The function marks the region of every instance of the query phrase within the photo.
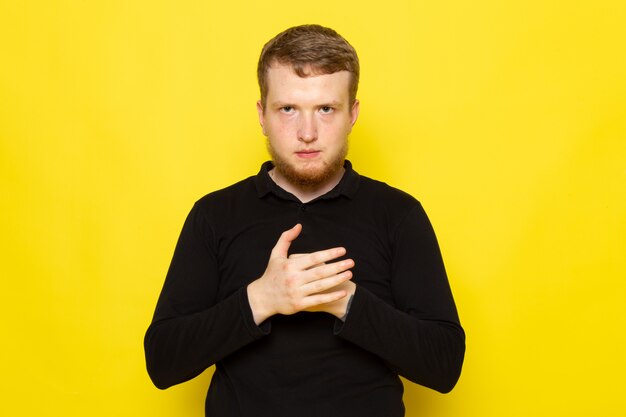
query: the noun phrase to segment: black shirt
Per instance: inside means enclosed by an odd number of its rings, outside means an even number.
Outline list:
[[[465,348],[465,337],[459,321],[434,232],[419,202],[409,195],[380,182],[358,175],[346,160],[344,177],[332,191],[305,204],[275,184],[268,175],[272,163],[266,162],[257,175],[203,197],[193,207],[183,227],[152,322],[144,338],[148,372],[157,387],[164,388],[189,380],[216,363],[216,368],[206,400],[206,415],[213,417],[403,416],[402,385],[398,375],[441,392],[451,391],[460,374]],[[265,272],[271,251],[282,232],[297,224],[304,225],[300,236],[291,244],[290,253],[306,253],[341,246],[347,249],[347,256],[355,261],[352,280],[358,286],[344,323],[330,314],[303,312],[288,316],[275,315],[258,326],[254,323],[245,287]]]

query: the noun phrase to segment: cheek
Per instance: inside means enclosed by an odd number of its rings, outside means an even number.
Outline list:
[[[343,120],[337,120],[333,123],[322,124],[320,133],[324,133],[326,137],[333,138],[339,141],[344,139],[350,131],[350,124]]]
[[[283,144],[287,144],[292,136],[292,131],[291,127],[287,124],[274,122],[266,125],[266,131],[267,135],[271,138],[273,143],[275,147],[279,147]]]

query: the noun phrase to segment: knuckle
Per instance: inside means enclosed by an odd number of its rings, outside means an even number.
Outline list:
[[[322,301],[323,304],[329,303],[335,301],[335,296],[333,295],[327,295],[323,297],[321,301]]]
[[[323,263],[325,259],[323,253],[321,252],[316,252],[312,254],[311,255],[311,259],[314,264],[318,264]]]
[[[335,301],[339,298],[341,298],[341,294],[337,289],[333,289],[333,291],[328,293],[327,296],[327,302],[330,302]]]
[[[312,272],[313,278],[317,280],[324,278],[326,274],[325,273],[323,269],[318,267],[319,268],[315,268]]]
[[[342,275],[344,272],[343,268],[336,266],[334,266],[332,272],[332,274],[338,277]]]
[[[316,293],[321,291],[325,289],[325,287],[322,282],[318,281],[315,281],[313,284],[313,291]]]

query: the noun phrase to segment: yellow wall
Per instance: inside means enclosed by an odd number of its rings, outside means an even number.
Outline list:
[[[145,372],[142,343],[182,223],[193,202],[206,193],[255,173],[266,155],[256,116],[256,61],[262,44],[277,32],[294,24],[315,22],[334,27],[354,44],[362,59],[361,118],[351,137],[351,157],[358,171],[404,189],[423,201],[438,234],[468,340],[466,363],[458,387],[447,397],[407,383],[408,416],[625,416],[626,328],[626,6],[622,0],[556,1],[340,1],[290,2],[109,0],[105,1],[3,0],[0,4],[0,229],[1,274],[0,415],[127,416],[201,416],[209,372],[191,382],[162,392],[152,386]]]

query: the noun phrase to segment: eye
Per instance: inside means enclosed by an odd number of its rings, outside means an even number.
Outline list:
[[[333,112],[333,107],[329,106],[323,106],[320,108],[320,112],[324,114],[328,114]]]
[[[294,110],[295,109],[291,106],[284,106],[280,108],[280,111],[284,113],[292,113]]]

